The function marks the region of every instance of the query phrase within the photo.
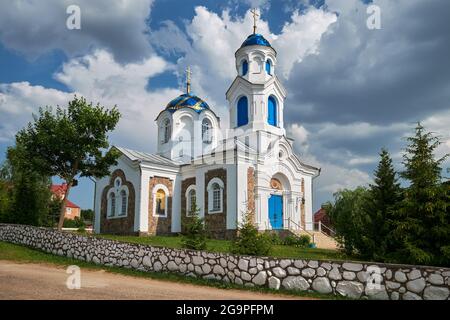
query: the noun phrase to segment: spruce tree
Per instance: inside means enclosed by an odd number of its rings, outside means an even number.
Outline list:
[[[406,191],[405,196],[400,212],[401,216],[396,226],[395,236],[402,244],[396,254],[398,261],[410,263],[433,264],[450,264],[450,221],[448,213],[448,193],[445,189],[446,185],[441,182],[442,164],[447,155],[439,159],[435,159],[434,154],[441,142],[439,138],[426,131],[419,122],[415,130],[415,135],[407,139],[409,143],[405,151],[403,163],[406,169],[400,175],[411,183]]]
[[[396,218],[396,213],[401,197],[401,188],[388,151],[383,148],[380,153],[380,161],[374,173],[374,184],[370,184],[370,200],[367,209],[369,220],[366,231],[367,241],[367,253],[368,257],[377,260],[384,260],[387,254],[395,249],[395,244],[391,237],[391,233],[394,227],[394,222]]]

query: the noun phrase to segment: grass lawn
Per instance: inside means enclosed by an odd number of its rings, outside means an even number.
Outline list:
[[[274,245],[269,255],[269,256],[281,258],[287,258],[329,260],[358,260],[354,257],[346,255],[342,252],[334,250],[311,248],[299,248],[294,246],[278,245]],[[172,248],[182,248],[182,236],[149,236],[145,237],[129,236],[103,235],[96,235],[94,236],[123,242],[136,243],[145,245],[162,246]],[[208,239],[207,242],[207,251],[229,253],[231,241]]]
[[[66,267],[70,265],[76,265],[82,268],[96,270],[104,270],[108,272],[137,277],[154,279],[159,280],[213,287],[224,289],[248,290],[256,292],[306,297],[325,299],[341,300],[346,298],[339,296],[321,294],[312,292],[290,291],[281,289],[277,291],[268,288],[260,287],[245,287],[218,281],[199,278],[187,277],[182,275],[167,273],[145,272],[125,268],[101,266],[69,258],[54,255],[22,246],[0,241],[0,260],[5,260],[14,261],[20,263],[42,263]]]

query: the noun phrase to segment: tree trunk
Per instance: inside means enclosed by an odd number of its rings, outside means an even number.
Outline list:
[[[65,212],[68,198],[69,194],[73,181],[73,179],[71,179],[71,181],[67,183],[67,188],[61,206],[59,220],[57,229],[60,230],[62,230],[64,222],[65,216]]]

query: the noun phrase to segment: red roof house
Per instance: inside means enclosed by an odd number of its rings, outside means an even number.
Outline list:
[[[81,209],[79,206],[67,199],[66,203],[66,207],[65,218],[73,220],[76,217],[80,217],[81,215]],[[65,199],[65,195],[67,190],[67,184],[64,183],[60,185],[52,185],[50,189],[54,197],[56,197],[61,200]]]

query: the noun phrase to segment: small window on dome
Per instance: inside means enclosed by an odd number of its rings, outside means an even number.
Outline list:
[[[163,122],[163,143],[168,143],[170,141],[171,137],[171,130],[170,121],[171,120],[167,119]]]
[[[248,72],[248,63],[245,59],[242,63],[242,76],[245,76]]]
[[[202,123],[202,135],[203,143],[208,144],[212,143],[212,127],[211,123],[208,119],[204,119]]]

